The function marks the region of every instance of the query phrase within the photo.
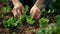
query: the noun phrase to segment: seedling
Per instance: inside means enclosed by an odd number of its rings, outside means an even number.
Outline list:
[[[25,6],[25,9],[23,17],[24,15],[26,19],[26,22],[29,24],[33,24],[34,22],[35,21],[31,18],[31,14],[28,16],[26,15],[29,10],[29,7],[27,6]]]
[[[12,17],[13,18],[11,18],[6,21],[7,20],[3,20],[3,25],[4,23],[5,28],[10,27],[14,27],[15,25],[16,19]]]
[[[47,29],[45,26],[45,28],[41,28],[41,29],[36,31],[36,34],[51,34],[56,31],[56,24],[50,24]]]
[[[40,18],[42,19],[38,19],[40,20],[38,21],[40,26],[42,27],[46,27],[49,21],[49,19],[45,18]]]
[[[11,10],[10,6],[5,6],[7,7],[2,7],[2,11],[5,13],[7,13]]]
[[[48,13],[47,12],[44,7],[42,10],[42,16],[45,17],[46,17]]]
[[[14,17],[10,18],[6,21],[7,20],[3,20],[3,23],[5,27],[6,28],[10,27],[13,28],[17,26],[22,24],[23,18],[21,15],[17,21],[16,20]]]
[[[13,17],[8,19],[9,20],[3,20],[3,25],[4,23],[5,28],[9,27],[13,28],[23,23],[21,22],[24,21],[24,20],[27,16],[27,21],[30,25],[31,24],[34,22],[30,16],[29,18],[26,14],[28,10],[28,6],[26,6],[25,9],[24,13],[19,17],[17,21],[16,22],[16,18]]]
[[[32,25],[35,21],[34,22],[33,18],[30,17],[32,16],[27,16],[26,19],[27,23]]]
[[[60,15],[59,15],[55,16],[55,17],[57,28],[57,32],[56,30],[57,34],[60,34]]]
[[[0,0],[0,2],[6,2],[6,0]]]

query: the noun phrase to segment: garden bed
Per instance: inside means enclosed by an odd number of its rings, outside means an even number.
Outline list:
[[[0,3],[0,34],[60,34],[60,9],[59,11],[60,8],[57,8],[60,6],[59,3],[55,3],[58,1],[56,0],[56,2],[52,2],[50,3],[48,11],[44,8],[43,8],[41,12],[42,14],[40,19],[38,20],[34,20],[36,19],[31,18],[31,15],[26,15],[27,11],[29,11],[28,8],[28,6],[25,7],[25,12],[24,10],[25,14],[24,12],[23,16],[19,17],[18,19],[14,18],[14,17],[11,10],[12,10],[10,7],[10,5],[9,7],[7,1],[6,3],[2,2],[4,3]],[[56,4],[57,4],[57,5],[56,6]],[[59,6],[58,7],[58,5],[59,5]],[[58,27],[57,28],[57,26],[58,26]]]

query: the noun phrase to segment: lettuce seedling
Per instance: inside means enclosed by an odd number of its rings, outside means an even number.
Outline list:
[[[1,16],[0,14],[0,18],[1,18],[5,15],[2,14]]]
[[[12,18],[7,19],[9,20],[3,20],[3,25],[4,23],[5,28],[10,27],[14,27],[15,25],[16,19],[12,17]]]
[[[28,6],[25,7],[25,11],[24,12],[23,15],[20,16],[20,17],[18,17],[18,20],[16,21],[16,18],[13,17],[8,19],[8,20],[3,20],[3,24],[4,24],[4,26],[7,28],[7,27],[11,27],[12,28],[16,27],[17,26],[19,25],[22,24],[22,21],[24,21],[25,18],[27,17],[26,14],[28,10]],[[7,8],[6,8],[7,9]],[[8,10],[7,11],[8,11]]]
[[[26,4],[25,8],[24,13],[23,15],[25,19],[26,17],[26,22],[29,24],[33,24],[34,22],[35,21],[31,18],[31,14],[28,16],[26,15],[29,10],[29,8]]]
[[[0,0],[0,2],[6,2],[6,0]]]
[[[26,20],[28,24],[33,24],[35,21],[29,16],[25,18],[27,19]]]
[[[38,21],[40,26],[42,27],[46,27],[49,21],[49,19],[45,18],[40,18],[42,19],[38,19],[40,20]]]
[[[41,29],[36,31],[36,34],[51,34],[56,31],[57,27],[56,29],[56,24],[49,24],[47,28],[41,28]]]
[[[60,34],[60,15],[59,15],[55,16],[55,17],[57,28],[57,32],[56,30],[57,34]]]
[[[5,13],[7,13],[11,10],[10,6],[5,6],[7,7],[2,7],[2,11]]]
[[[48,13],[47,12],[44,7],[42,10],[42,16],[45,17],[46,17]]]
[[[22,21],[24,21],[25,17],[21,15],[15,23],[17,25],[22,24]]]
[[[4,23],[5,28],[9,27],[13,28],[19,25],[21,25],[23,20],[24,20],[23,16],[20,16],[18,20],[16,22],[16,18],[13,17],[8,19],[7,21],[5,20],[3,20],[3,25]]]

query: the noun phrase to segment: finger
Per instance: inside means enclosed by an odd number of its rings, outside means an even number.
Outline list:
[[[22,5],[20,8],[21,15],[24,11],[24,9]]]
[[[36,19],[39,19],[41,15],[41,13],[39,9],[37,16],[36,15]]]
[[[13,9],[12,11],[15,18],[17,17],[17,14],[16,9]]]
[[[17,9],[18,17],[21,16],[21,12],[19,8]]]
[[[31,15],[33,12],[32,8],[30,11]]]
[[[21,8],[22,11],[22,15],[24,12],[24,8],[22,6],[22,10]]]
[[[33,13],[32,12],[32,17],[33,19],[36,15],[34,14],[36,14],[36,10],[32,11]]]
[[[39,19],[41,15],[40,12],[36,18],[37,19]]]
[[[33,11],[36,13],[33,14],[33,18],[36,18],[39,10],[36,8],[37,9]]]

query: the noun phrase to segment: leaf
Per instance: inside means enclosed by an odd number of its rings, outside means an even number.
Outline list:
[[[42,19],[38,19],[40,20],[38,21],[41,27],[46,27],[49,21],[49,19],[45,18],[40,18]]]
[[[11,10],[10,6],[5,6],[7,7],[2,7],[2,11],[5,13],[7,13]]]
[[[35,21],[30,17],[26,17],[26,20],[28,24],[33,24]]]

